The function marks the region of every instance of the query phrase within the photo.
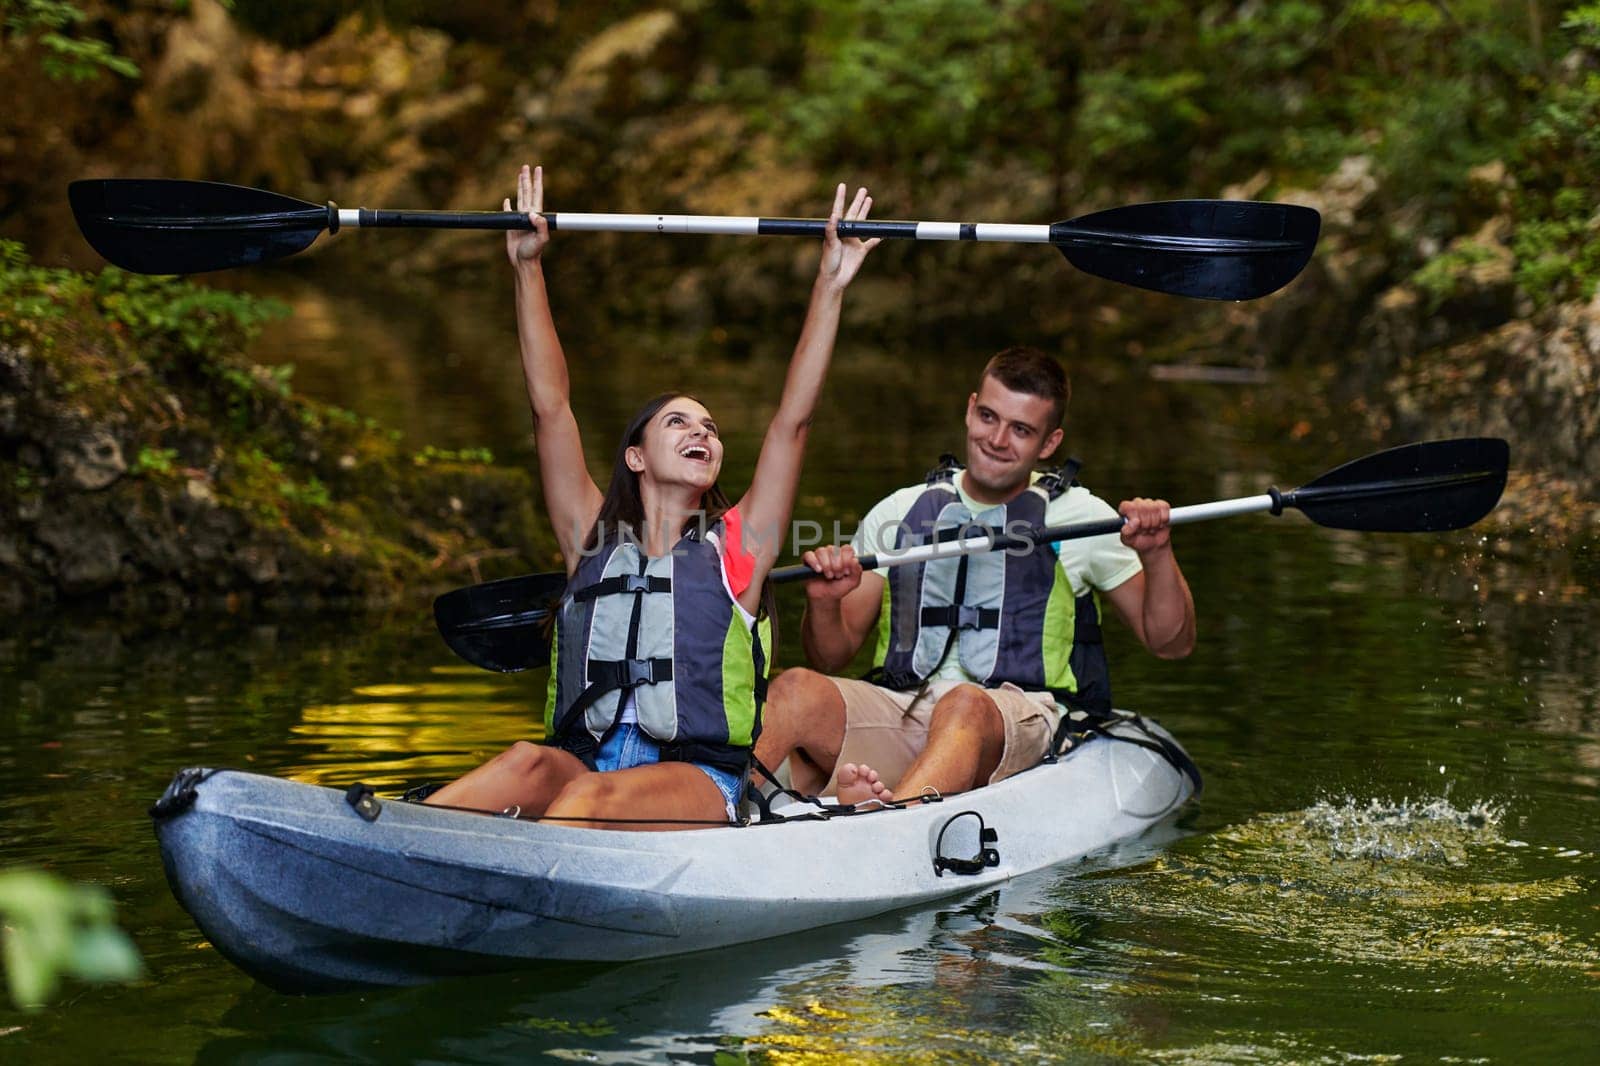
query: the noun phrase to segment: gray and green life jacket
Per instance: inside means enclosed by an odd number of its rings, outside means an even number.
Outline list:
[[[1112,707],[1108,665],[1101,634],[1099,609],[1093,589],[1076,598],[1053,545],[1040,545],[1025,551],[996,551],[889,568],[880,616],[877,664],[873,677],[890,688],[911,689],[927,681],[954,647],[964,672],[990,688],[1008,682],[1030,691],[1049,690],[1071,708],[1106,711]],[[964,504],[953,482],[962,467],[946,454],[897,529],[895,548],[977,535],[984,531],[1044,527],[1048,504],[1075,484],[1076,459],[1046,474],[1008,503],[974,513]]]
[[[748,772],[749,753],[760,728],[760,708],[765,694],[767,667],[763,635],[769,623],[748,624],[724,584],[720,554],[710,535],[727,536],[720,520],[707,531],[690,531],[663,557],[651,559],[631,539],[610,538],[578,564],[559,607],[552,647],[552,670],[545,718],[546,738],[592,765],[601,743],[620,718],[627,694],[634,693],[638,727],[661,746],[661,759],[702,762],[741,774]]]

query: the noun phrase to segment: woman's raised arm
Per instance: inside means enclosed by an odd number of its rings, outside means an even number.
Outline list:
[[[543,197],[542,168],[523,166],[518,177],[517,210],[528,212],[535,226],[532,231],[507,231],[507,253],[514,271],[517,328],[524,376],[533,418],[536,446],[546,506],[569,576],[576,567],[583,541],[599,512],[603,496],[586,468],[579,427],[571,408],[567,365],[551,313],[542,267],[542,254],[550,239],[548,224],[541,214]],[[505,200],[504,209],[511,210],[510,200]]]
[[[840,219],[865,220],[873,203],[865,188],[859,189],[849,207],[845,208],[846,186],[841,183],[837,188],[826,231],[820,264],[805,321],[787,372],[779,407],[767,430],[750,488],[740,503],[746,549],[756,558],[752,590],[758,590],[783,546],[803,459],[807,434],[833,353],[844,292],[879,239],[839,239],[836,228]]]

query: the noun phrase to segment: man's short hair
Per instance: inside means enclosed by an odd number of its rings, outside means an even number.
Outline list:
[[[980,389],[983,378],[992,377],[1009,390],[1039,397],[1051,401],[1054,407],[1050,429],[1060,425],[1070,398],[1071,388],[1067,373],[1058,361],[1038,349],[1028,346],[1013,346],[1001,351],[988,361],[980,378]]]

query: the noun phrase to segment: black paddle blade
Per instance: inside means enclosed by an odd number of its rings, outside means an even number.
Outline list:
[[[1464,438],[1403,445],[1350,462],[1281,497],[1284,506],[1298,508],[1317,524],[1346,530],[1400,532],[1430,532],[1466,528],[1486,515],[1500,500],[1507,478],[1509,458],[1508,442],[1495,438]]]
[[[544,573],[510,578],[456,589],[441,595],[433,602],[436,624],[446,644],[460,657],[473,665],[500,672],[516,672],[549,663],[552,620],[558,602],[568,582],[564,573]]]
[[[1124,284],[1180,296],[1218,300],[1248,300],[1272,293],[1296,277],[1311,258],[1320,229],[1320,214],[1309,207],[1263,202],[1215,200],[1184,200],[1128,205],[1051,225],[1051,241],[1077,269]]]
[[[89,244],[106,260],[126,270],[148,274],[185,274],[263,263],[303,251],[329,226],[331,208],[257,189],[212,182],[163,179],[102,179],[74,181],[69,187],[69,201],[78,226]]]

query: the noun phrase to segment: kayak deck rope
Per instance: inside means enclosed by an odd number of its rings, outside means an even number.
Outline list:
[[[520,807],[514,806],[499,810],[444,804],[423,804],[415,800],[400,800],[443,810],[455,811],[525,822],[572,822],[608,825],[668,825],[722,827],[752,827],[794,821],[824,821],[836,817],[875,813],[879,810],[905,809],[913,804],[936,802],[943,797],[919,796],[906,801],[887,802],[875,800],[856,805],[823,803],[815,797],[805,797],[815,808],[802,814],[773,814],[754,820],[746,819],[736,822],[711,819],[684,819],[660,817],[623,818],[617,817],[528,815],[521,813]]]
[[[450,810],[527,822],[574,822],[604,825],[661,825],[723,827],[747,827],[779,824],[795,821],[825,821],[833,818],[874,813],[884,810],[906,809],[912,805],[940,802],[943,798],[935,789],[926,789],[923,794],[905,800],[885,801],[874,798],[858,804],[827,803],[817,796],[806,795],[786,786],[764,765],[752,758],[753,766],[774,788],[766,794],[753,783],[746,786],[745,796],[756,808],[757,817],[742,816],[737,822],[711,819],[692,819],[530,815],[522,813],[519,805],[499,810],[444,804],[425,804],[443,810]],[[403,802],[419,804],[443,787],[443,783],[431,783],[406,790],[399,798]],[[785,814],[772,810],[772,799],[782,796],[804,806],[803,812]],[[358,784],[351,787],[352,793],[364,786]]]
[[[1040,765],[1053,763],[1083,743],[1099,738],[1135,745],[1155,753],[1192,781],[1196,796],[1203,789],[1203,781],[1198,767],[1181,747],[1155,730],[1144,718],[1133,712],[1112,710],[1091,712],[1069,711],[1062,715],[1054,740]],[[1141,735],[1131,736],[1114,730],[1119,726],[1129,727]]]

